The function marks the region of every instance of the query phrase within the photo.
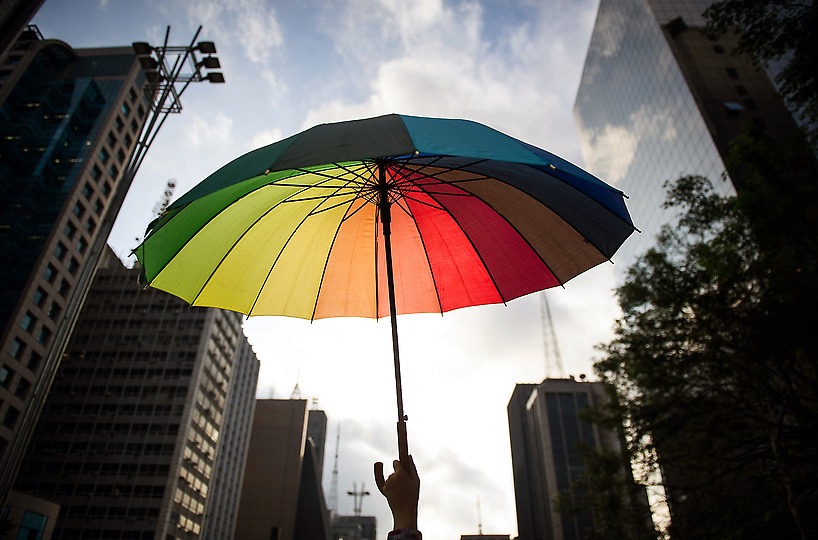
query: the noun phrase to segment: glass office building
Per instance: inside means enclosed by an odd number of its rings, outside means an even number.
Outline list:
[[[730,195],[736,193],[731,182],[721,180],[725,167],[708,123],[667,38],[668,24],[680,18],[689,27],[702,26],[704,21],[700,14],[710,2],[705,1],[617,0],[601,0],[574,108],[585,164],[589,171],[620,189],[629,197],[628,207],[641,234],[634,234],[614,258],[621,272],[653,244],[660,227],[672,218],[661,206],[665,199],[664,182],[691,173],[710,178],[719,194]]]

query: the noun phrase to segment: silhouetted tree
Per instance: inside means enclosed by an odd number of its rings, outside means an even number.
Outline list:
[[[666,207],[680,212],[677,226],[664,228],[655,246],[637,260],[617,294],[624,314],[616,326],[616,339],[602,348],[606,356],[594,366],[599,376],[616,387],[622,415],[629,429],[629,454],[644,465],[656,459],[661,469],[672,517],[670,532],[673,538],[815,538],[818,473],[818,367],[814,334],[818,253],[815,236],[818,225],[815,166],[810,152],[797,142],[781,142],[749,136],[738,141],[733,156],[741,166],[748,186],[736,199],[714,195],[708,179],[686,176],[669,185]]]

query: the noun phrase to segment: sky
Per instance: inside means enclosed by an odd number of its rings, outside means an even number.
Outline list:
[[[470,119],[481,122],[584,166],[572,110],[599,0],[416,0],[410,3],[398,0],[46,0],[33,20],[46,38],[61,39],[74,48],[127,45],[138,40],[160,45],[170,24],[170,45],[187,45],[202,24],[199,40],[215,41],[226,84],[194,83],[182,96],[183,112],[168,118],[138,173],[108,242],[125,262],[143,234],[169,179],[176,181],[175,198],[237,156],[318,124],[391,113]],[[426,538],[458,538],[462,533],[517,534],[506,406],[516,383],[540,382],[547,374],[559,375],[555,366],[547,367],[539,293],[497,306],[472,307],[441,315],[409,315],[398,317],[405,411],[408,416],[409,447],[421,476],[420,528]],[[326,412],[329,421],[324,466],[324,490],[330,499],[338,428],[338,512],[353,513],[353,485],[371,492],[363,501],[363,514],[377,516],[380,539],[392,528],[388,506],[373,484],[372,463],[396,458],[395,428],[396,412],[389,320],[327,319],[314,322],[278,317],[257,317],[246,320],[244,330],[261,363],[258,397],[287,399],[296,394]],[[565,375],[591,374],[596,344],[610,341],[619,312],[614,295],[617,279],[615,264],[604,263],[547,294]]]

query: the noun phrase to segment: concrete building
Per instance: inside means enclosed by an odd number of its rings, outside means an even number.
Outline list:
[[[375,516],[350,516],[334,515],[332,521],[332,540],[377,540],[377,521]]]
[[[27,494],[11,491],[2,513],[2,518],[8,529],[4,531],[4,538],[35,538],[39,540],[50,540],[60,511],[60,506],[52,502]]]
[[[554,499],[558,492],[566,491],[584,469],[578,443],[582,443],[594,448],[619,449],[619,443],[613,434],[580,420],[576,415],[586,407],[596,407],[607,399],[600,383],[582,382],[569,379],[546,379],[539,384],[517,384],[508,405],[508,413],[519,540],[581,540],[594,524],[589,513],[565,517],[556,512]]]
[[[719,194],[732,196],[742,184],[737,171],[726,171],[725,162],[731,140],[751,125],[777,136],[789,134],[797,127],[794,120],[778,97],[767,73],[756,69],[746,58],[731,54],[736,44],[736,38],[729,35],[712,41],[701,33],[705,23],[702,13],[712,0],[601,0],[574,108],[585,164],[589,171],[622,190],[629,196],[628,206],[635,224],[643,233],[631,236],[613,260],[622,262],[621,271],[653,245],[661,226],[675,217],[660,207],[665,199],[664,182],[685,175],[701,175],[710,179]],[[720,180],[724,172],[729,173],[729,181]]]
[[[73,49],[61,41],[42,39],[35,27],[28,27],[0,57],[0,472],[0,500],[5,498],[50,384],[84,296],[77,283],[95,266],[101,251],[96,248],[105,223],[117,214],[122,199],[117,192],[123,169],[135,147],[150,106],[142,91],[145,77],[132,48]]]
[[[330,540],[331,528],[320,479],[319,453],[313,442],[326,439],[326,417],[323,411],[308,410],[307,401],[298,399],[286,400],[266,399],[257,401],[239,508],[235,537],[244,540]],[[307,425],[323,426],[323,433],[310,433]],[[312,415],[323,417],[323,420],[309,420]]]
[[[60,367],[19,475],[15,489],[59,503],[62,507],[53,538],[72,539],[200,538],[206,521],[212,521],[216,530],[231,531],[235,520],[235,507],[223,501],[225,493],[240,493],[242,477],[238,474],[249,439],[249,415],[254,399],[259,364],[241,331],[242,315],[220,310],[188,307],[184,301],[154,289],[144,289],[138,282],[139,268],[126,269],[110,249],[105,254]]]

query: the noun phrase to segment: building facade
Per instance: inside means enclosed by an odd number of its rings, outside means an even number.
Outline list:
[[[620,189],[629,197],[628,206],[635,225],[642,233],[630,236],[614,258],[623,264],[621,270],[654,244],[657,232],[672,218],[662,207],[665,197],[664,183],[686,174],[699,174],[710,178],[719,192],[727,196],[735,193],[731,183],[719,181],[726,169],[706,122],[665,37],[662,26],[680,15],[672,9],[674,3],[661,2],[662,10],[657,18],[648,0],[601,0],[574,107],[574,115],[579,134],[584,162],[589,171]],[[700,14],[709,2],[691,0],[683,4],[685,21],[704,23]]]
[[[244,540],[331,540],[331,525],[320,480],[319,452],[313,443],[326,439],[326,414],[321,410],[308,410],[307,401],[299,399],[282,400],[266,399],[257,401],[240,502],[235,537]],[[308,426],[318,429],[318,433],[311,433]],[[309,421],[311,416],[324,417],[318,420]]]
[[[594,408],[607,400],[601,383],[581,382],[569,378],[565,379],[546,379],[539,384],[517,384],[508,405],[509,425],[519,540],[581,540],[593,526],[592,516],[588,512],[574,516],[563,516],[555,510],[555,496],[568,489],[573,481],[577,480],[583,469],[580,444],[593,448],[604,448],[616,451],[620,444],[613,434],[581,420],[577,414],[586,407]]]
[[[98,262],[102,224],[117,214],[122,198],[117,193],[122,171],[134,149],[150,106],[143,93],[144,74],[131,48],[73,49],[61,41],[42,39],[35,27],[29,27],[0,57],[0,467],[3,492],[10,486],[68,338],[84,295],[77,283]]]
[[[184,301],[156,289],[144,289],[138,282],[139,268],[126,269],[110,249],[105,254],[45,406],[15,486],[16,490],[54,501],[62,506],[53,537],[57,539],[177,539],[200,538],[207,519],[225,530],[232,530],[236,508],[212,502],[224,498],[213,491],[240,492],[242,475],[236,473],[249,442],[247,410],[252,411],[259,365],[241,330],[242,315],[217,309],[189,308]]]
[[[705,22],[701,14],[711,2],[706,0],[601,0],[574,108],[585,164],[590,172],[615,185],[629,196],[628,206],[635,224],[643,234],[634,235],[625,243],[615,259],[628,264],[654,244],[656,235],[663,224],[671,222],[674,217],[662,208],[665,197],[664,183],[686,175],[701,175],[710,179],[719,194],[735,195],[734,182],[722,180],[730,140],[749,122],[766,123],[780,111],[781,103],[774,103],[774,91],[766,74],[758,72],[747,60],[730,54],[735,42],[730,37],[712,41],[700,34]]]

